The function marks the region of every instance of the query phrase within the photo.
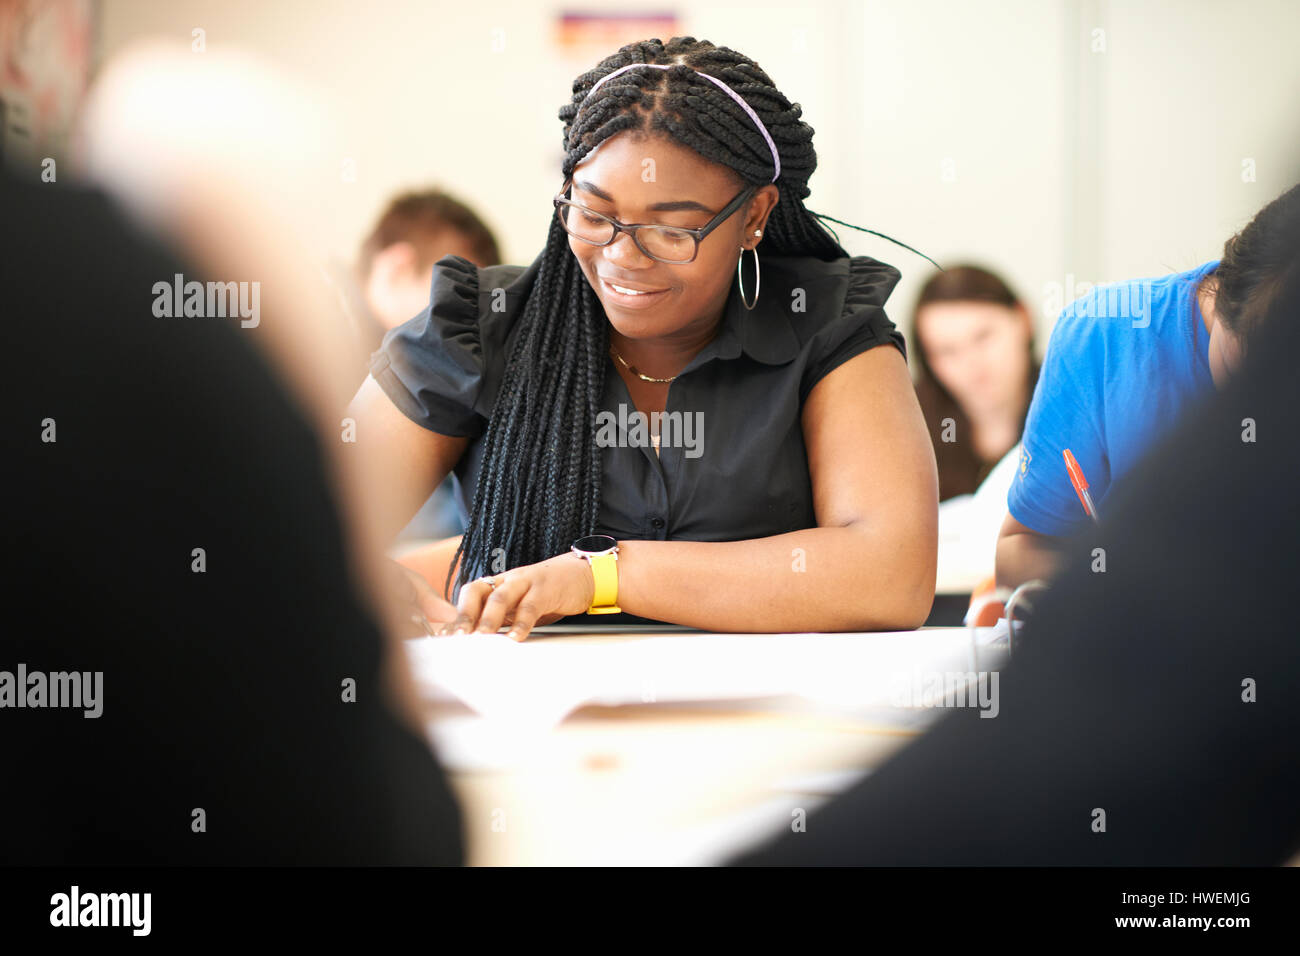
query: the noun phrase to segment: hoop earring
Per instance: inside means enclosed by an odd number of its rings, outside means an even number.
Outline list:
[[[743,278],[743,255],[746,250],[742,246],[737,268],[741,299],[747,310],[753,310],[758,300],[761,288],[761,274],[758,255],[756,247],[753,248],[755,267],[755,293],[753,302],[748,302],[745,298]],[[761,236],[761,231],[755,230],[755,236]]]

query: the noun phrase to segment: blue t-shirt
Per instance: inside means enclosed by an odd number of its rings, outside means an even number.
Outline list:
[[[1062,455],[1070,448],[1089,485],[1089,494],[1103,519],[1107,492],[1170,430],[1186,408],[1214,388],[1208,357],[1209,336],[1195,296],[1195,285],[1218,265],[1217,259],[1184,273],[1099,286],[1064,309],[1054,328],[1027,417],[1019,465],[1008,495],[1008,510],[1022,525],[1042,534],[1066,537],[1090,522],[1074,490]]]

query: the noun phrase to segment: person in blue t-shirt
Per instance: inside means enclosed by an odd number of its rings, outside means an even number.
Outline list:
[[[1173,275],[1102,285],[1065,308],[1055,326],[1026,420],[1020,459],[1008,496],[1008,514],[1000,531],[996,564],[998,585],[1011,586],[1056,574],[1064,540],[1092,522],[1071,481],[1063,453],[1068,449],[1077,462],[1098,516],[1104,515],[1109,492],[1173,427],[1182,415],[1224,382],[1238,364],[1258,318],[1264,314],[1283,280],[1295,269],[1300,242],[1300,186],[1295,186],[1263,208],[1242,231],[1225,243],[1223,257]]]

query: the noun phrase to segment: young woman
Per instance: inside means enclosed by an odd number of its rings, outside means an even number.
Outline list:
[[[940,501],[974,493],[999,461],[1019,442],[1039,368],[1033,356],[1033,324],[1029,312],[1004,280],[992,272],[971,264],[947,268],[926,282],[918,297],[913,324],[919,370],[916,389],[937,458]]]
[[[477,267],[455,256],[438,261],[427,310],[388,335],[353,406],[360,449],[389,482],[394,533],[448,471],[456,474],[468,520],[463,538],[446,542],[425,577],[457,586],[438,597],[422,579],[412,581],[425,616],[457,630],[494,632],[504,625],[520,640],[535,626],[574,616],[592,624],[645,619],[723,631],[818,631],[913,628],[923,623],[932,601],[936,558],[937,482],[933,455],[906,366],[903,340],[881,308],[900,276],[892,266],[847,253],[803,204],[816,163],[811,129],[758,65],[734,51],[690,38],[631,43],[575,80],[573,100],[563,108],[565,155],[547,246],[530,266]]]

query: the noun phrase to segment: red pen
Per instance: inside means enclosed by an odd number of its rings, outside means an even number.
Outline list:
[[[1088,491],[1088,483],[1077,461],[1068,448],[1064,450],[1063,456],[1072,484],[1086,513],[1097,523],[1098,519],[1097,512]]]

